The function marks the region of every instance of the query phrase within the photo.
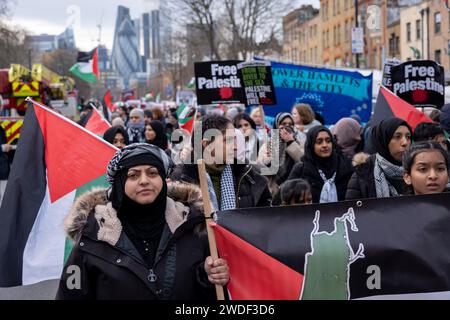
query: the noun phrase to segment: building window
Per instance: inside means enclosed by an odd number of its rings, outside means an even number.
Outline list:
[[[407,34],[406,33],[407,42],[411,42],[411,23],[407,23],[406,26],[406,32]]]
[[[401,37],[397,36],[395,38],[396,47],[395,45],[395,53],[396,55],[400,55],[400,38]]]
[[[438,63],[440,64],[442,63],[441,60],[441,50],[436,50],[435,52],[435,56],[434,60]]]
[[[341,25],[338,25],[337,28],[337,36],[338,44],[341,44]]]
[[[416,20],[416,39],[419,40],[421,39],[421,20]]]
[[[435,13],[435,34],[439,34],[441,31],[441,13],[439,12],[437,13]]]

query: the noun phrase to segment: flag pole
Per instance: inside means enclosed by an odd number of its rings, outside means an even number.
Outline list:
[[[203,200],[204,208],[204,212],[206,220],[208,239],[211,255],[214,260],[219,259],[218,254],[215,236],[214,232],[211,226],[212,222],[213,224],[212,218],[213,208],[212,210],[211,201],[209,195],[207,180],[206,175],[206,169],[204,160],[200,159],[198,162],[198,168],[200,184]],[[217,300],[224,300],[224,291],[223,286],[215,284]]]

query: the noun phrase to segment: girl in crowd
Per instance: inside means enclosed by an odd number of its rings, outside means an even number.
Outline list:
[[[131,144],[136,143],[140,143],[145,141],[145,127],[144,114],[143,110],[139,109],[133,109],[130,113],[130,119],[127,125],[127,131],[129,138]]]
[[[359,146],[361,142],[361,125],[355,120],[351,118],[343,118],[336,123],[331,130],[336,139],[336,142],[341,149],[344,155],[351,160],[355,154],[359,152]]]
[[[255,108],[251,111],[250,116],[255,123],[256,127],[257,136],[261,146],[263,144],[266,142],[268,135],[269,137],[270,130],[269,126],[264,122],[265,116],[264,111],[262,107],[261,108],[257,107],[258,108]]]
[[[448,153],[439,143],[430,141],[413,144],[404,155],[403,161],[404,173],[403,178],[407,186],[406,194],[413,194],[418,195],[440,193],[446,191],[447,185],[449,181],[449,157]]]
[[[128,135],[126,131],[123,127],[119,126],[114,126],[110,128],[104,133],[103,139],[108,142],[120,149],[122,149],[129,144],[129,140]]]
[[[234,119],[234,124],[235,128],[239,129],[242,134],[243,134],[245,142],[245,158],[247,162],[256,162],[258,153],[259,146],[258,141],[256,134],[256,125],[252,118],[248,114],[244,113],[239,113]]]
[[[165,133],[164,126],[160,121],[151,121],[150,122],[146,124],[145,131],[145,135],[146,143],[154,145],[160,148],[164,151],[168,149],[168,139]]]
[[[403,193],[404,189],[402,158],[405,151],[411,144],[412,131],[409,125],[405,121],[398,118],[391,118],[382,121],[376,126],[371,129],[370,143],[376,151],[374,155],[359,154],[354,157],[353,163],[355,166],[355,171],[348,185],[346,199],[379,198],[397,196]]]
[[[310,105],[306,104],[296,104],[292,110],[292,114],[294,121],[296,129],[302,132],[307,133],[309,129],[319,125],[320,127],[321,123],[315,119],[315,115]]]
[[[293,180],[289,180],[283,183],[280,188],[281,204],[283,206],[293,205],[308,204],[312,204],[312,199],[311,188],[308,182],[302,179],[295,179]]]
[[[197,187],[185,184],[173,184],[168,186],[166,182],[170,160],[162,150],[154,146],[146,144],[135,144],[118,151],[108,166],[108,180],[112,186],[110,190],[94,191],[79,198],[65,220],[66,231],[74,242],[75,246],[63,271],[56,299],[84,299],[115,300],[130,299],[169,300],[214,299],[214,284],[225,285],[229,282],[229,273],[226,261],[222,259],[213,260],[210,256],[202,211],[201,192]],[[69,287],[72,267],[76,266],[80,269],[81,282],[78,288]]]
[[[280,166],[274,175],[269,176],[269,188],[272,194],[273,195],[277,193],[281,184],[286,181],[295,164],[299,162],[304,153],[305,138],[304,134],[295,130],[293,117],[288,113],[279,113],[275,120],[274,129],[279,129],[279,135],[272,135],[269,141],[262,146],[259,152],[258,161],[261,165],[273,167],[277,164]]]
[[[322,126],[316,126],[308,131],[305,149],[305,154],[300,163],[295,166],[289,177],[289,180],[303,178],[311,184],[312,199],[314,203],[322,203],[335,202],[345,200],[347,185],[353,173],[353,169],[350,161],[337,150],[337,146],[329,129]]]

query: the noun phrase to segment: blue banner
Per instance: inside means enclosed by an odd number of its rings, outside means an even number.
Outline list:
[[[349,117],[355,114],[359,116],[363,122],[367,122],[370,117],[372,109],[372,74],[368,76],[364,76],[358,72],[353,72],[296,65],[272,62],[272,73],[278,105],[264,107],[266,115],[274,117],[278,112],[291,112],[293,106],[298,103],[307,103],[318,113],[322,115],[325,120],[325,125],[332,125],[344,117]]]

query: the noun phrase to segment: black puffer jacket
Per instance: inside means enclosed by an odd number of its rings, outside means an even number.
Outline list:
[[[347,187],[346,199],[349,200],[371,198],[377,198],[374,175],[374,170],[376,155],[372,155],[370,156],[361,152],[360,154],[355,155],[353,162],[355,166],[355,171],[350,180]]]
[[[320,203],[320,197],[324,183],[324,182],[320,175],[316,166],[310,161],[306,161],[295,165],[292,171],[289,176],[288,180],[297,179],[304,179],[310,183],[313,203]],[[338,166],[335,181],[338,196],[338,200],[341,201],[345,200],[346,193],[347,189],[347,185],[353,173],[353,169],[350,162],[341,154],[338,158]]]
[[[263,207],[270,206],[271,200],[271,194],[268,188],[268,180],[258,173],[257,169],[251,165],[236,164],[231,166],[233,173],[235,185],[237,208]],[[198,165],[186,165],[177,166],[169,178],[173,181],[181,181],[194,184],[199,185]]]
[[[132,299],[169,299],[173,300],[214,299],[214,287],[208,281],[204,266],[204,262],[209,253],[207,238],[204,228],[204,215],[199,211],[202,207],[200,189],[184,184],[169,184],[169,189],[166,212],[166,225],[163,232],[153,267],[149,270],[137,250],[124,232],[115,211],[107,200],[105,191],[98,191],[82,196],[75,204],[65,222],[66,231],[76,244],[62,274],[56,299],[98,299],[103,300]],[[80,288],[70,289],[67,284],[74,284],[72,266],[80,267],[81,277]],[[192,207],[186,207],[184,203],[190,203]]]

